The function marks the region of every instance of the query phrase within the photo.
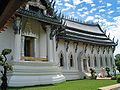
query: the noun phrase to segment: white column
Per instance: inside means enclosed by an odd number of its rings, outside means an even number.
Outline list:
[[[23,35],[21,38],[21,56],[24,56],[24,47],[25,37]]]
[[[111,68],[111,64],[110,57],[108,54],[107,58],[108,56],[108,67]]]
[[[106,56],[102,55],[103,66],[105,69],[106,66],[105,57]]]
[[[34,53],[35,55],[33,56],[37,57],[39,56],[38,53],[39,50],[37,48],[37,38],[35,38],[34,41],[34,49],[35,49]]]
[[[77,62],[78,64],[77,60],[78,56],[77,58],[77,51],[75,54],[75,60],[73,59],[74,60],[73,63],[74,61],[73,65],[75,69],[79,69],[78,68]]]
[[[91,55],[90,62],[90,66],[94,68],[95,67],[94,64],[94,57],[95,56]]]
[[[18,33],[16,34],[15,35],[15,42],[14,55],[14,61],[19,61],[21,58],[21,32],[20,34]]]
[[[53,56],[54,54],[53,58],[54,62],[56,62],[57,64],[56,57],[56,39],[54,35],[52,42],[53,40],[52,44],[53,42]]]
[[[48,61],[53,62],[53,43],[51,39],[50,38],[51,28],[48,24],[46,27],[47,37],[47,49]]]
[[[99,70],[100,68],[100,58],[98,53],[97,55],[97,63]]]
[[[81,64],[81,71],[84,72],[85,70],[84,71],[83,59],[80,60]]]
[[[89,71],[88,59],[89,58],[86,59],[87,71]]]

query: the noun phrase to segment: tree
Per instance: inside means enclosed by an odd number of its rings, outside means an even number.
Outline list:
[[[115,63],[119,72],[120,72],[120,54],[116,54],[118,55],[115,55]]]
[[[12,70],[12,66],[7,62],[7,58],[6,55],[10,54],[12,50],[10,49],[6,49],[2,50],[2,53],[0,55],[0,64],[3,68],[2,72],[1,70],[2,77],[1,78],[2,82],[1,86],[1,90],[7,90],[7,85],[8,87],[7,80],[7,71]]]

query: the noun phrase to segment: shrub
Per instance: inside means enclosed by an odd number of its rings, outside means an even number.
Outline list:
[[[116,80],[116,78],[117,77],[113,76],[112,75],[111,80]]]
[[[108,72],[110,72],[110,68],[106,67],[107,77],[111,77],[110,73]]]
[[[96,73],[94,68],[90,68],[91,78],[92,79],[96,79],[98,77],[95,75]]]
[[[117,77],[117,83],[120,83],[120,77]]]

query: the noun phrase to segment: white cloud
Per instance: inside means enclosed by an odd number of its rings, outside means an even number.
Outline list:
[[[109,7],[113,5],[111,3],[107,3],[107,7]]]
[[[79,0],[73,0],[73,4],[76,5],[81,4],[79,3],[83,3]]]
[[[78,9],[78,11],[82,11],[87,10],[87,7],[83,7],[83,8]]]
[[[95,9],[97,8],[93,8],[88,12],[92,13],[97,10]]]
[[[64,0],[65,2],[69,2],[69,0]],[[58,0],[56,0],[56,1],[57,1]]]
[[[65,6],[72,8],[76,8],[77,7],[73,5],[68,3],[65,3]]]
[[[118,40],[116,39],[120,40],[120,17],[120,16],[114,18],[112,18],[116,21],[110,24],[114,26],[111,26],[107,32],[108,33],[110,33],[111,38],[110,36],[111,40],[115,35],[115,42]],[[120,41],[118,42],[118,46],[116,47],[115,54],[116,54],[120,53]]]
[[[62,9],[62,12],[67,11],[71,8],[69,7]]]
[[[120,4],[120,0],[117,0],[117,3]]]
[[[88,16],[85,21],[86,22],[94,19],[94,17],[92,16]]]
[[[93,3],[92,2],[91,7],[97,6]]]
[[[99,12],[105,12],[105,9],[100,9]]]
[[[114,13],[114,11],[109,11],[108,14]]]
[[[92,0],[84,0],[82,1],[90,4],[94,3],[93,2]]]
[[[107,34],[110,33],[110,38],[113,39],[115,35],[115,42],[118,40],[116,39],[120,40],[120,32],[118,29],[120,29],[120,27],[118,28],[114,28],[114,30],[112,30],[112,29],[107,31]],[[115,55],[119,53],[120,55],[120,41],[118,42],[118,46],[116,46],[116,49],[114,53]]]

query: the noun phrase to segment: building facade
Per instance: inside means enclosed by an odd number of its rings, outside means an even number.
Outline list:
[[[1,52],[4,48],[8,48],[12,49],[12,53],[8,56],[8,58],[13,67],[13,71],[8,73],[8,79],[9,77],[8,84],[10,86],[16,87],[25,86],[39,85],[46,84],[51,84],[63,82],[63,81],[68,80],[80,79],[84,77],[85,76],[89,76],[90,72],[89,68],[95,68],[97,75],[100,73],[102,68],[110,67],[111,71],[112,74],[112,67],[116,65],[115,64],[113,57],[114,50],[117,43],[114,42],[114,40],[110,40],[108,36],[106,36],[104,32],[103,32],[98,24],[89,24],[81,23],[76,21],[65,19],[64,20],[60,13],[58,16],[54,10],[54,2],[50,2],[46,0],[38,0],[34,1],[30,1],[24,6],[23,6],[17,10],[15,14],[15,18],[8,23],[8,28],[0,34],[0,41],[3,43],[0,43],[0,50]]]

